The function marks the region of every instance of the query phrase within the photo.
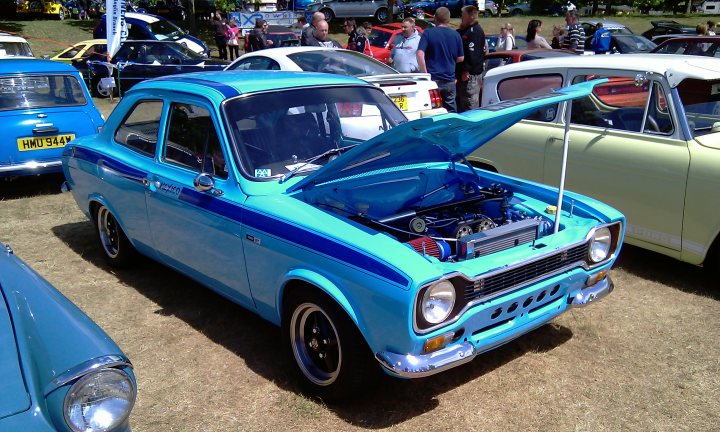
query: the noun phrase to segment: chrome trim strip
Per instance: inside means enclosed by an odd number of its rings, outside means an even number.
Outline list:
[[[479,298],[467,303],[452,319],[426,329],[419,329],[417,312],[420,299],[420,293],[427,287],[440,281],[459,277],[468,281],[463,287],[478,280],[494,276],[541,260],[584,244],[588,244],[597,229],[604,227],[609,227],[617,224],[622,225],[619,221],[594,226],[582,240],[562,248],[557,248],[526,260],[513,263],[506,266],[497,268],[468,279],[464,274],[457,272],[445,275],[438,279],[424,284],[416,291],[412,310],[413,322],[413,329],[418,335],[426,334],[456,322],[469,309],[479,304],[508,293],[520,287],[530,285],[544,279],[548,279],[578,266],[588,271],[606,264],[615,258],[619,247],[619,236],[613,244],[614,249],[605,260],[588,266],[587,261],[576,261],[556,270],[497,292],[485,297]],[[622,226],[619,226],[618,237],[622,230]]]
[[[39,162],[35,161],[31,161],[7,166],[0,166],[0,172],[8,172],[22,170],[30,170],[50,168],[62,165],[62,161]]]
[[[583,289],[570,299],[570,306],[573,308],[585,307],[592,302],[599,300],[606,296],[614,290],[614,284],[609,275],[594,285]]]
[[[133,368],[129,359],[122,355],[107,355],[94,358],[86,361],[59,374],[45,387],[44,394],[46,396],[53,391],[81,377],[97,370],[109,368],[121,368],[126,367]]]

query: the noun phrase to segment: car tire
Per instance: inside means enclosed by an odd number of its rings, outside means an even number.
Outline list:
[[[282,331],[283,345],[288,361],[292,363],[295,374],[299,377],[302,389],[309,395],[319,398],[327,402],[337,402],[353,398],[369,388],[369,383],[377,382],[380,375],[380,367],[373,357],[358,329],[341,307],[327,295],[311,287],[305,286],[290,292],[284,302],[282,321]]]
[[[110,97],[110,92],[113,91],[113,96],[117,95],[116,89],[114,87],[112,90],[106,89],[101,87],[101,79],[98,77],[93,77],[91,84],[91,90],[94,96],[101,98],[106,98]]]
[[[388,10],[386,7],[381,7],[376,11],[375,16],[376,20],[383,24],[387,23],[389,21],[389,17]]]
[[[514,9],[511,11],[511,15],[515,16],[519,16],[523,15],[523,11],[522,10],[518,8],[519,9]]]
[[[325,15],[325,19],[328,23],[334,19],[335,18],[334,14],[332,10],[328,8],[326,8],[319,11]]]
[[[93,219],[98,240],[106,262],[113,268],[125,268],[130,266],[134,261],[137,255],[136,251],[125,234],[114,216],[107,207],[103,205],[98,205],[94,213]]]
[[[485,10],[483,13],[483,16],[486,18],[488,18],[492,16],[492,14],[489,10]]]

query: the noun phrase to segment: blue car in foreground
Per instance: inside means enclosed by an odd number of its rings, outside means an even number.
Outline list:
[[[95,225],[101,251],[112,266],[129,266],[142,255],[178,270],[281,327],[284,349],[305,390],[326,400],[343,399],[369,384],[380,369],[396,377],[417,378],[442,372],[547,323],[570,308],[582,306],[609,293],[614,287],[607,273],[618,254],[624,235],[624,218],[617,210],[586,197],[566,192],[555,233],[557,189],[473,168],[465,159],[470,152],[541,107],[555,108],[564,101],[589,94],[594,82],[459,114],[446,114],[409,122],[381,89],[357,79],[338,75],[273,71],[228,71],[179,75],[142,82],[125,95],[98,136],[74,141],[64,150],[63,165],[68,187],[81,209]]]
[[[71,66],[59,62],[36,59],[0,59],[0,127],[5,137],[0,148],[0,178],[7,178],[56,172],[61,172],[61,156],[63,147],[72,139],[97,133],[105,122],[95,105],[79,72]]]
[[[136,398],[136,384],[130,361],[110,337],[79,309],[15,255],[7,245],[0,248],[0,376],[2,380],[0,395],[0,431],[72,431],[97,432],[130,430],[128,419]]]

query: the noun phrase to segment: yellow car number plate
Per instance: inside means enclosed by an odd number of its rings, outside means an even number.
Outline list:
[[[67,143],[75,138],[75,134],[64,134],[64,135],[37,137],[26,137],[17,139],[18,151],[27,151],[48,149],[64,147]]]
[[[407,96],[405,95],[393,95],[391,96],[390,96],[393,101],[401,110],[405,111],[408,109],[407,100]]]

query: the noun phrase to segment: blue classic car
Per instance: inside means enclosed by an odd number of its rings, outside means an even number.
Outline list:
[[[75,141],[64,150],[65,187],[71,190],[80,208],[94,223],[103,255],[112,266],[129,266],[140,254],[178,270],[282,327],[284,349],[307,392],[327,400],[343,398],[372,382],[379,369],[405,379],[428,376],[461,364],[542,325],[572,307],[582,306],[609,293],[614,286],[607,274],[618,253],[624,234],[624,218],[618,211],[591,199],[568,192],[561,204],[562,219],[554,215],[559,193],[556,189],[476,169],[464,161],[468,153],[539,108],[590,93],[593,82],[541,96],[469,112],[408,121],[382,90],[355,78],[325,74],[272,71],[231,71],[181,75],[142,82],[124,96],[99,136]]]
[[[74,138],[97,133],[105,122],[96,107],[78,71],[70,66],[58,62],[36,59],[8,59],[0,59],[0,128],[6,136],[4,144],[0,149],[0,178],[40,174],[61,171],[61,149]]]
[[[0,376],[2,380],[0,395],[0,431],[70,431],[75,432],[130,431],[128,418],[135,401],[136,385],[130,362],[111,338],[78,308],[12,253],[8,246],[1,246],[0,251]]]

